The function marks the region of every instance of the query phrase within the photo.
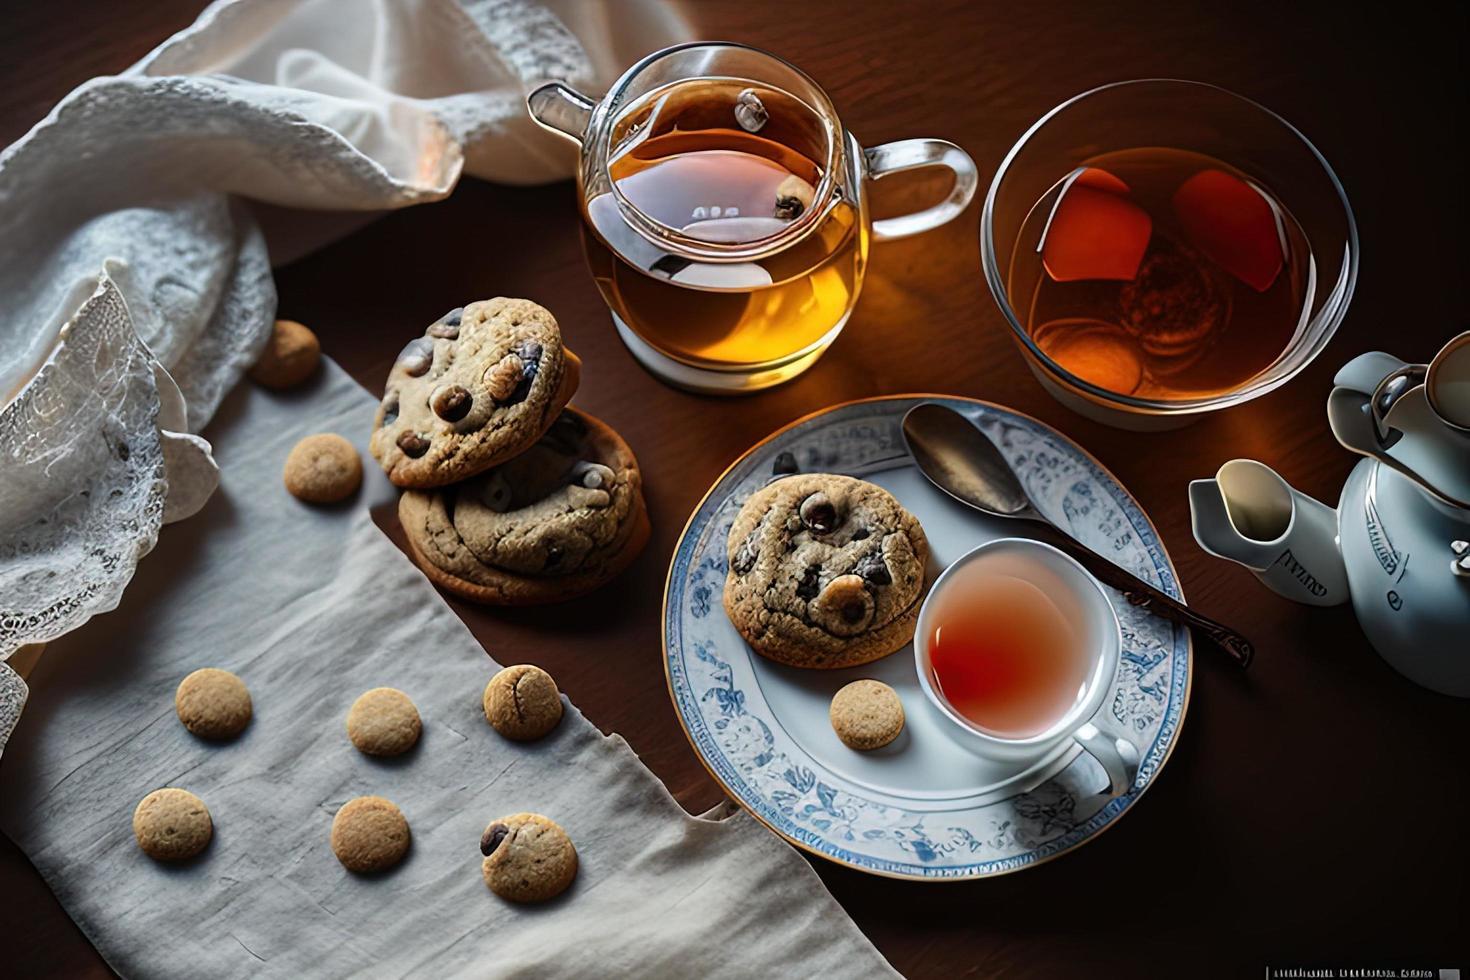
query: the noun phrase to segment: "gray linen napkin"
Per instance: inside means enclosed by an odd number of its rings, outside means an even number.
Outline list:
[[[222,469],[221,488],[195,519],[168,527],[116,610],[53,642],[31,677],[31,701],[0,766],[0,827],[20,845],[106,960],[123,975],[199,977],[320,976],[893,976],[891,969],[835,902],[802,857],[742,813],[721,822],[689,817],[618,736],[605,737],[573,708],[550,738],[523,746],[501,739],[484,722],[479,695],[496,666],[416,568],[373,524],[368,507],[392,499],[391,489],[373,470],[360,497],[337,509],[310,508],[290,499],[281,486],[281,464],[294,441],[315,431],[339,431],[360,447],[374,400],[329,362],[309,390],[283,395],[241,385],[225,400],[208,432]],[[579,849],[582,870],[570,891],[546,906],[519,908],[496,899],[480,880],[478,839],[488,820],[523,809],[543,813],[563,824]],[[333,813],[347,798],[383,794],[401,806],[413,829],[406,863],[380,877],[356,877],[341,869],[327,843]],[[179,868],[155,864],[137,850],[129,822],[138,799],[162,785],[188,788],[207,802],[215,821],[215,840],[200,858]],[[174,716],[172,692],[183,675],[206,664],[236,671],[253,691],[256,717],[240,740],[216,746],[190,737]],[[424,737],[406,757],[384,761],[357,754],[345,736],[344,715],[357,694],[380,684],[404,689],[424,715]]]

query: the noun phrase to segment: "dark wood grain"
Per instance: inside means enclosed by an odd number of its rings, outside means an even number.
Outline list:
[[[329,353],[374,391],[403,340],[446,308],[483,295],[525,295],[551,307],[586,366],[577,403],[620,429],[643,462],[655,532],[648,550],[618,583],[566,610],[489,611],[450,601],[498,661],[544,664],[596,725],[622,734],[690,811],[706,809],[722,797],[682,737],[666,692],[660,659],[659,610],[667,561],[688,513],[713,479],[747,446],[795,417],[841,400],[900,391],[954,392],[1001,402],[1054,424],[1099,457],[1145,505],[1176,561],[1190,601],[1255,639],[1258,661],[1248,676],[1202,652],[1179,747],[1154,788],[1115,829],[1063,860],[988,882],[929,886],[878,879],[815,861],[826,884],[897,969],[918,977],[1258,976],[1269,963],[1466,964],[1465,813],[1470,811],[1462,747],[1467,704],[1417,689],[1389,669],[1362,640],[1349,610],[1301,608],[1265,591],[1244,571],[1206,557],[1191,540],[1184,486],[1234,456],[1261,458],[1304,491],[1332,501],[1354,460],[1328,434],[1323,403],[1335,367],[1369,348],[1421,360],[1467,323],[1460,286],[1469,259],[1463,184],[1463,9],[1269,3],[1011,3],[703,2],[688,8],[701,36],[745,40],[791,58],[827,87],[848,125],[865,144],[912,136],[949,137],[972,153],[986,181],[1023,128],[1057,102],[1090,86],[1127,77],[1172,76],[1212,81],[1265,103],[1296,123],[1333,163],[1355,206],[1363,248],[1361,278],[1349,317],[1325,355],[1286,388],[1180,431],[1143,436],[1113,431],[1070,414],[1043,394],[1023,365],[980,276],[976,208],[939,232],[875,248],[863,298],[843,337],[814,369],[790,386],[732,403],[665,389],[637,368],[617,340],[581,259],[571,184],[516,190],[467,181],[448,201],[391,215],[348,239],[279,271],[280,312],[316,327]],[[0,142],[14,140],[72,86],[90,76],[121,69],[197,12],[191,0],[0,4]],[[0,971],[40,976],[105,976],[106,968],[12,844],[3,842],[0,866]]]

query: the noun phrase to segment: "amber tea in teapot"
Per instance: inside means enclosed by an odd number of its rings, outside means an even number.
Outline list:
[[[1008,288],[1027,331],[1039,349],[1072,375],[1115,393],[1165,401],[1206,397],[1235,389],[1267,369],[1290,346],[1305,320],[1305,299],[1310,293],[1311,253],[1299,223],[1267,188],[1220,159],[1181,149],[1146,147],[1110,152],[1091,158],[1058,181],[1032,208],[1018,234]]]
[[[585,201],[584,243],[593,276],[613,310],[638,337],[673,359],[711,367],[780,363],[818,344],[843,321],[855,301],[868,249],[868,235],[852,200],[832,200],[810,233],[794,245],[758,262],[695,263],[674,255],[657,256],[647,269],[639,268],[644,242],[617,206],[618,197],[649,218],[694,240],[715,244],[751,243],[779,234],[813,207],[823,173],[826,134],[819,114],[789,93],[735,78],[676,82],[645,95],[614,124],[609,191]]]

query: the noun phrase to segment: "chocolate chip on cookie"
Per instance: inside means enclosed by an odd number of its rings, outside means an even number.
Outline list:
[[[848,684],[839,690],[832,700],[829,712],[831,725],[841,741],[850,748],[862,751],[875,749],[889,744],[901,733],[905,720],[902,704],[896,691],[888,685],[875,680],[863,679]]]
[[[495,298],[451,311],[403,348],[389,375],[369,446],[394,484],[411,488],[433,488],[464,480],[521,454],[541,437],[570,399],[579,381],[580,361],[563,347],[559,327],[549,311],[525,299]]]
[[[758,653],[777,661],[800,667],[843,668],[870,662],[896,651],[911,639],[925,586],[928,545],[919,523],[887,491],[863,480],[832,474],[797,474],[775,480],[753,494],[735,517],[727,543],[729,569],[724,592],[725,608],[737,630]]]
[[[481,837],[482,874],[487,886],[501,898],[518,903],[531,903],[549,900],[563,892],[572,882],[578,871],[577,853],[570,839],[561,827],[546,817],[531,813],[517,813],[492,822]]]
[[[397,756],[407,751],[418,741],[422,728],[420,716],[412,700],[401,691],[387,687],[379,687],[366,692],[357,699],[349,710],[346,725],[350,740],[359,751],[372,756]]]
[[[185,861],[202,852],[212,839],[212,821],[206,805],[194,794],[180,788],[163,788],[148,794],[136,807],[131,822],[139,846],[149,857],[162,861]]]
[[[559,691],[552,677],[542,669],[533,665],[517,665],[503,668],[488,683],[483,694],[483,708],[486,719],[500,734],[508,738],[521,741],[538,739],[556,727],[563,714],[563,707]]]
[[[253,708],[249,691],[239,677],[227,671],[214,668],[202,668],[191,673],[183,679],[176,690],[175,705],[177,714],[182,724],[193,734],[206,739],[227,739],[237,736],[251,720]]]
[[[397,806],[383,797],[366,796],[350,800],[339,809],[333,820],[330,839],[332,849],[339,861],[347,870],[357,873],[371,873],[384,871],[400,862],[409,848],[411,835],[408,823]]]
[[[288,456],[284,467],[283,478],[287,491],[305,502],[324,504],[340,502],[356,492],[362,481],[362,465],[356,449],[344,438],[336,434],[324,433],[306,437],[297,443]]]
[[[568,408],[532,448],[487,472],[457,484],[430,491],[407,491],[399,500],[399,517],[413,557],[433,582],[463,598],[491,604],[526,604],[558,601],[586,593],[610,580],[634,559],[648,539],[649,527],[641,490],[641,473],[631,451],[616,433],[597,419]]]
[[[314,373],[320,361],[320,344],[315,334],[302,324],[289,320],[276,320],[263,352],[249,372],[250,379],[263,386],[275,389],[292,387],[304,381]]]

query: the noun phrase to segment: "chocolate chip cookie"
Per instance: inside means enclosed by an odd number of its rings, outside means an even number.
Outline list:
[[[886,490],[865,481],[840,475],[808,474],[782,477],[753,494],[734,520],[727,543],[728,571],[723,602],[733,625],[759,654],[793,666],[832,669],[868,663],[896,651],[912,638],[926,579],[928,545],[920,524]]]
[[[485,857],[482,863],[482,875],[488,887],[502,898],[519,903],[548,901],[565,890],[575,878],[578,868],[577,853],[569,837],[559,825],[544,816],[532,813],[517,813],[492,822],[483,833],[480,846]]]
[[[406,491],[399,500],[399,515],[412,555],[431,580],[452,593],[474,601],[500,605],[554,602],[583,594],[602,585],[628,565],[647,541],[649,526],[641,490],[641,474],[632,452],[615,432],[599,420],[573,409],[566,409],[536,444],[524,453],[472,479],[431,491]]]
[[[570,399],[579,381],[580,360],[563,348],[558,324],[548,311],[529,300],[499,298],[474,303],[445,315],[405,347],[390,371],[369,447],[395,485],[412,488],[432,488],[463,480],[518,455],[537,441]]]

